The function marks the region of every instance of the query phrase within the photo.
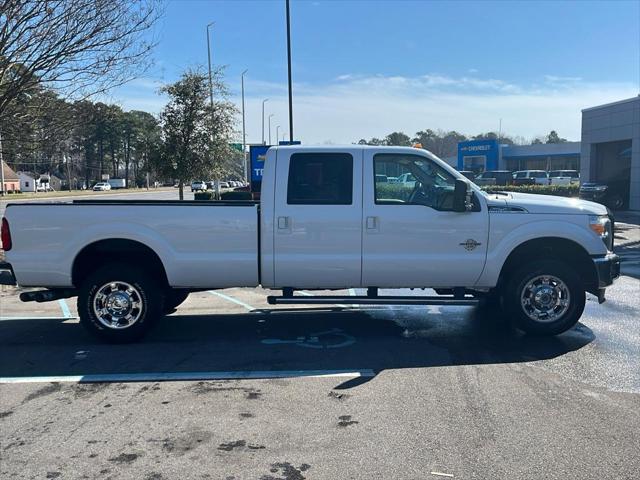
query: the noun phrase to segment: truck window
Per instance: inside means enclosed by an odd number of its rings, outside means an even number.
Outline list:
[[[353,157],[349,154],[328,152],[326,153],[297,153],[292,155],[290,159],[288,180],[287,199],[287,204],[308,205],[352,205],[353,187]]]
[[[416,155],[398,154],[375,154],[374,159],[374,170],[376,176],[380,175],[398,173],[400,179],[407,179],[394,184],[374,183],[376,204],[391,205],[409,204],[426,206],[439,210],[451,210],[453,206],[453,193],[455,185],[455,177],[428,158]]]

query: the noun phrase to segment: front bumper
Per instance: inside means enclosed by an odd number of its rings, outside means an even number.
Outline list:
[[[9,263],[0,262],[0,285],[15,285],[17,284],[15,276],[12,267]]]
[[[620,257],[613,253],[606,254],[608,255],[593,258],[594,265],[595,265],[598,277],[598,287],[603,288],[612,284],[614,280],[620,276]]]
[[[598,285],[597,294],[599,303],[603,303],[605,300],[605,293],[606,287],[611,285],[620,275],[620,260],[619,256],[613,253],[610,253],[605,256],[593,257],[593,260],[597,275]]]

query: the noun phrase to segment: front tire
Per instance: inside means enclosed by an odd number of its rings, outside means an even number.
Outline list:
[[[555,260],[543,260],[528,263],[517,270],[511,275],[506,283],[506,290],[504,298],[504,305],[507,313],[516,327],[530,334],[541,335],[554,335],[562,333],[572,328],[579,320],[583,312],[586,298],[584,286],[578,274],[565,263]]]
[[[81,324],[92,334],[105,341],[112,343],[129,343],[140,339],[163,313],[163,290],[154,278],[148,275],[144,270],[124,264],[114,263],[99,268],[85,279],[80,288],[77,305]]]

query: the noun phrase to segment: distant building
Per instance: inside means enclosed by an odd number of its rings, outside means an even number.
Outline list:
[[[14,193],[20,191],[20,181],[18,176],[6,163],[2,162],[2,166],[4,175],[4,184],[0,186],[0,190],[6,192]]]
[[[512,171],[523,170],[580,170],[580,160],[581,142],[567,142],[551,144],[517,145],[499,145],[497,140],[473,140],[458,143],[457,169],[462,170],[471,170],[479,173],[486,170],[508,170]]]
[[[34,174],[29,172],[18,172],[19,181],[20,183],[20,187],[22,192],[36,192],[37,190],[39,175]]]

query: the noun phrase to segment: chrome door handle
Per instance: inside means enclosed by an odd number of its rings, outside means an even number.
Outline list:
[[[278,217],[278,229],[280,229],[284,230],[289,229],[290,224],[290,220],[289,217],[285,216],[280,216],[282,217]]]
[[[376,229],[378,226],[378,217],[372,216],[370,216],[366,218],[366,228],[370,230],[372,229]]]

